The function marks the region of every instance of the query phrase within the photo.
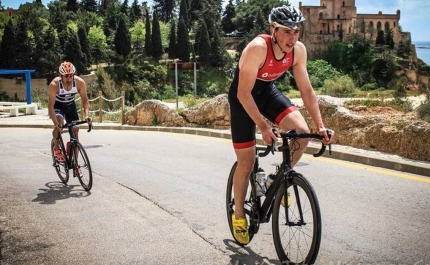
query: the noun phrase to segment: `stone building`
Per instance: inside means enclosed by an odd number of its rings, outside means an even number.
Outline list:
[[[406,41],[411,40],[410,32],[400,32],[399,26],[400,14],[400,10],[397,10],[396,14],[383,14],[381,10],[376,14],[357,14],[357,9],[355,5],[355,0],[320,0],[320,6],[306,6],[299,2],[299,7],[306,19],[302,33],[301,40],[306,46],[309,54],[309,59],[314,59],[325,49],[328,42],[334,40],[347,41],[351,34],[363,34],[367,39],[376,40],[378,30],[388,31],[392,29],[394,43],[398,44],[401,40]]]

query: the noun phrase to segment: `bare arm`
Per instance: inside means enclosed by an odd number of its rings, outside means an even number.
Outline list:
[[[85,82],[82,78],[75,76],[75,79],[77,83],[77,89],[82,101],[82,105],[84,110],[85,116],[87,119],[89,116],[89,102],[87,92],[87,87]]]
[[[266,143],[270,143],[272,139],[276,140],[277,139],[271,130],[271,126],[265,121],[254,100],[251,93],[255,83],[258,71],[262,64],[263,64],[266,57],[267,49],[265,41],[261,38],[257,38],[250,42],[243,52],[239,64],[239,70],[240,68],[237,97],[248,114],[255,123],[261,132],[263,139]]]
[[[58,123],[54,108],[56,97],[58,90],[58,82],[55,78],[54,80],[52,80],[48,88],[48,112],[49,116],[53,122],[55,126],[58,126]]]
[[[301,94],[304,105],[309,113],[317,129],[324,128],[324,125],[322,120],[318,103],[314,90],[310,82],[307,70],[307,54],[305,46],[301,42],[297,42],[295,48],[295,62],[292,69],[295,80]]]

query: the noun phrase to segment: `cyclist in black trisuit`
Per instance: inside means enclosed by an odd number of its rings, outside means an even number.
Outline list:
[[[248,176],[253,168],[255,159],[256,125],[261,132],[263,141],[268,145],[278,138],[272,133],[272,128],[265,120],[263,116],[278,126],[284,131],[295,129],[298,133],[303,132],[310,132],[308,125],[296,106],[278,89],[273,82],[291,67],[293,74],[304,104],[320,134],[324,136],[323,144],[329,144],[333,139],[328,137],[321,116],[316,96],[308,76],[306,64],[307,60],[307,54],[305,46],[298,40],[301,27],[305,19],[300,10],[289,6],[281,6],[272,9],[269,17],[270,31],[271,35],[262,34],[256,37],[244,48],[228,93],[230,108],[232,141],[237,158],[237,166],[234,176],[233,184],[235,207],[235,212],[232,216],[233,233],[237,241],[246,245],[249,241],[248,227],[244,212],[244,200],[249,180]],[[306,149],[309,139],[299,139],[300,147],[294,154],[292,166],[296,164]]]
[[[54,142],[54,154],[57,161],[64,162],[65,158],[58,146],[58,142],[57,137],[65,118],[66,122],[68,123],[79,119],[78,111],[75,102],[75,95],[79,93],[86,118],[90,126],[91,120],[89,117],[89,103],[87,93],[86,83],[82,78],[75,76],[76,70],[75,66],[71,62],[65,61],[59,65],[59,72],[60,76],[53,79],[50,84],[48,90],[48,106],[49,116],[54,124],[53,136]],[[79,127],[75,126],[73,129],[77,140],[79,139],[78,136]]]

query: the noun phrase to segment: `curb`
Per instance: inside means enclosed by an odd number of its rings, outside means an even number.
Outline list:
[[[366,155],[351,151],[345,150],[345,147],[334,145],[332,147],[332,155],[329,155],[327,151],[323,155],[323,157],[331,158],[351,162],[398,171],[430,177],[430,163],[428,164],[424,162],[420,163],[419,161],[408,160],[404,158],[398,160],[394,159],[379,157],[377,153]],[[231,139],[230,130],[219,130],[202,128],[188,127],[166,127],[144,126],[120,125],[100,124],[94,123],[94,129],[109,130],[126,130],[149,131],[168,132],[173,133],[188,134],[227,139]],[[0,124],[0,128],[6,128],[10,127],[21,128],[52,128],[52,125],[48,124]],[[305,152],[307,154],[313,154],[320,150],[320,146],[311,142],[308,146]],[[257,137],[257,144],[263,145],[262,140]],[[88,127],[82,124],[82,128],[86,128]],[[373,151],[367,151],[371,153]]]

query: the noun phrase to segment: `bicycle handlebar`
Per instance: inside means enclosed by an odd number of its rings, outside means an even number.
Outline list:
[[[313,133],[298,133],[295,131],[284,132],[278,133],[276,129],[272,129],[275,135],[283,139],[287,139],[308,138],[312,138],[321,140],[325,137],[324,136],[319,134]],[[257,147],[257,150],[262,151],[264,152],[258,154],[259,157],[263,157],[267,156],[270,152],[274,155],[275,147],[275,142],[276,141],[272,140],[272,144],[268,146],[264,147]],[[321,148],[317,153],[313,154],[314,157],[318,157],[322,155],[325,151],[326,149],[326,145],[322,144]],[[327,130],[328,137],[331,138],[332,134],[332,130]],[[329,154],[332,155],[331,148],[331,144],[329,144]]]
[[[71,127],[82,124],[87,123],[89,122],[86,120],[76,120],[78,121],[73,121],[69,123],[64,124],[64,127]],[[92,123],[87,124],[89,125],[88,128],[87,132],[90,132],[91,131],[93,126]]]

